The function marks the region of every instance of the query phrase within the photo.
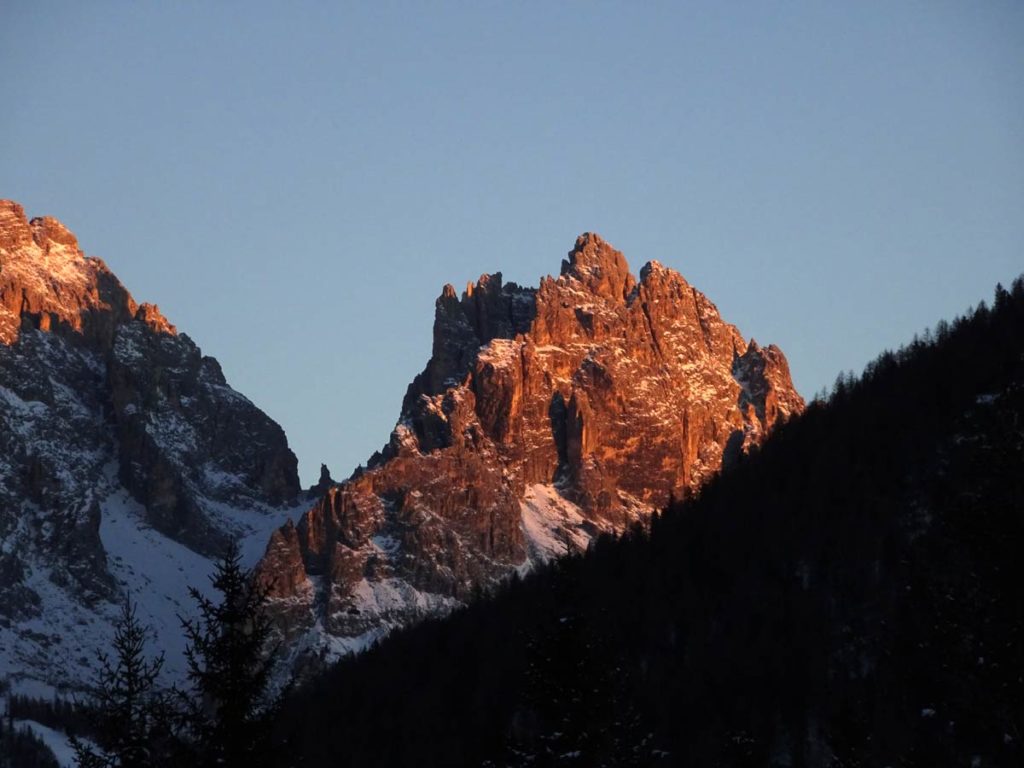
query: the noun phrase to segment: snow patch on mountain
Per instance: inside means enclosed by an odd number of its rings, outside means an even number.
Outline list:
[[[15,730],[27,728],[46,744],[53,754],[61,768],[72,768],[76,765],[75,754],[74,750],[67,735],[54,729],[31,720],[13,720]]]
[[[602,533],[616,533],[615,528],[606,522],[597,523],[584,515],[580,507],[564,497],[556,485],[548,484],[536,484],[528,486],[521,502],[522,521],[521,526],[528,547],[528,559],[521,570],[525,573],[536,565],[574,552],[585,551],[593,539]]]
[[[194,586],[201,594],[212,597],[211,577],[215,566],[214,560],[199,554],[153,529],[145,520],[145,508],[121,487],[101,502],[100,536],[107,559],[108,572],[115,578],[117,593],[136,604],[140,621],[152,630],[150,652],[165,652],[164,681],[181,683],[186,672],[181,618],[194,618],[196,605],[188,590]],[[56,583],[54,575],[43,560],[34,561],[22,582],[44,608],[36,617],[7,626],[0,624],[0,679],[10,679],[20,691],[48,684],[57,689],[78,689],[96,672],[97,652],[109,649],[119,606],[114,601],[97,601],[93,606],[82,602],[80,596]],[[220,505],[218,516],[232,521],[240,542],[244,566],[251,567],[258,561],[271,531],[302,512],[303,508],[242,510]]]

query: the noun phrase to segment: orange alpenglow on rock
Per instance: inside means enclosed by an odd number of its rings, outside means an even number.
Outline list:
[[[161,333],[175,334],[176,330],[153,305],[139,306],[101,259],[84,255],[74,235],[58,220],[49,216],[27,219],[22,206],[11,200],[0,200],[0,342],[10,344],[16,340],[23,325],[47,331],[67,330],[110,345],[116,325],[137,318]]]
[[[684,496],[803,407],[780,349],[748,343],[735,327],[723,321],[713,303],[672,270],[650,261],[635,278],[622,254],[594,233],[580,235],[557,277],[545,277],[536,289],[503,282],[501,274],[484,275],[460,296],[447,284],[437,300],[431,359],[407,389],[399,421],[387,446],[349,480],[331,487],[298,522],[275,533],[260,568],[296,631],[316,625],[337,638],[332,647],[355,647],[389,628],[466,600],[477,586],[488,585],[537,562],[584,547],[597,533],[619,531],[676,497]]]

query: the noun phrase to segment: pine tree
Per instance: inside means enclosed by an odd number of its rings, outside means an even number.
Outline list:
[[[270,724],[279,702],[268,689],[277,649],[272,646],[272,622],[266,612],[267,588],[254,580],[251,573],[242,568],[238,546],[231,544],[218,564],[211,580],[220,597],[217,603],[193,588],[189,591],[200,609],[197,620],[181,619],[188,642],[186,657],[192,690],[190,696],[185,696],[186,718],[197,752],[199,766],[258,766],[271,764]]]
[[[113,643],[114,658],[101,653],[99,657],[100,666],[85,712],[93,744],[72,736],[76,764],[85,768],[142,768],[161,764],[161,756],[155,752],[163,741],[164,699],[156,683],[164,661],[163,654],[153,659],[147,658],[145,646],[148,629],[139,622],[134,604],[126,600],[116,625]]]

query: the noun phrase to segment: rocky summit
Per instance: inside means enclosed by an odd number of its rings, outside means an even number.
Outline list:
[[[231,538],[255,542],[259,555],[268,534],[287,517],[299,492],[295,458],[280,427],[226,382],[219,365],[165,319],[156,306],[137,303],[100,258],[84,256],[74,235],[53,217],[27,219],[21,205],[0,200],[0,676],[73,684],[86,679],[97,649],[107,647],[116,604],[130,594],[165,646],[172,649],[180,633],[176,614],[189,612],[188,585],[204,588],[211,560]],[[181,655],[169,660],[172,672]]]
[[[275,531],[259,569],[292,636],[314,637],[336,651],[358,647],[391,628],[461,603],[475,592],[544,560],[583,548],[600,532],[619,532],[670,500],[690,494],[713,473],[764,439],[776,424],[802,411],[805,403],[793,387],[785,357],[776,346],[762,347],[722,320],[714,304],[676,272],[652,260],[634,277],[623,255],[596,234],[580,235],[557,277],[545,277],[537,289],[504,282],[500,273],[485,275],[460,294],[447,284],[436,302],[432,356],[409,387],[389,443],[347,481],[329,486],[320,500],[297,521]]]

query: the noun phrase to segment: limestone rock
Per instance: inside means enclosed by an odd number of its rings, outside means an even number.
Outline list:
[[[784,355],[775,347],[760,348],[721,318],[713,303],[673,270],[651,261],[634,278],[623,255],[594,233],[579,236],[557,278],[545,277],[536,289],[503,282],[501,274],[484,275],[460,295],[447,284],[436,302],[432,355],[423,372],[409,386],[392,439],[364,471],[333,487],[292,527],[275,535],[260,571],[293,623],[307,611],[304,623],[353,644],[430,612],[466,600],[475,592],[539,561],[584,546],[600,531],[619,531],[675,498],[692,492],[733,457],[759,443],[778,422],[802,411],[804,403],[792,384]]]
[[[106,549],[113,513],[136,516],[128,534],[153,542],[164,554],[185,551],[182,562],[202,562],[195,554],[214,556],[228,540],[281,521],[282,506],[300,493],[295,460],[281,428],[226,382],[218,364],[164,318],[155,305],[137,303],[102,261],[83,254],[74,235],[53,217],[27,219],[20,204],[0,200],[0,612],[0,678],[10,669],[63,682],[87,676],[95,649],[86,649],[90,638],[103,638],[103,625],[127,588],[156,611],[171,597],[148,591],[163,563],[113,562]],[[191,575],[200,585],[206,574]]]

